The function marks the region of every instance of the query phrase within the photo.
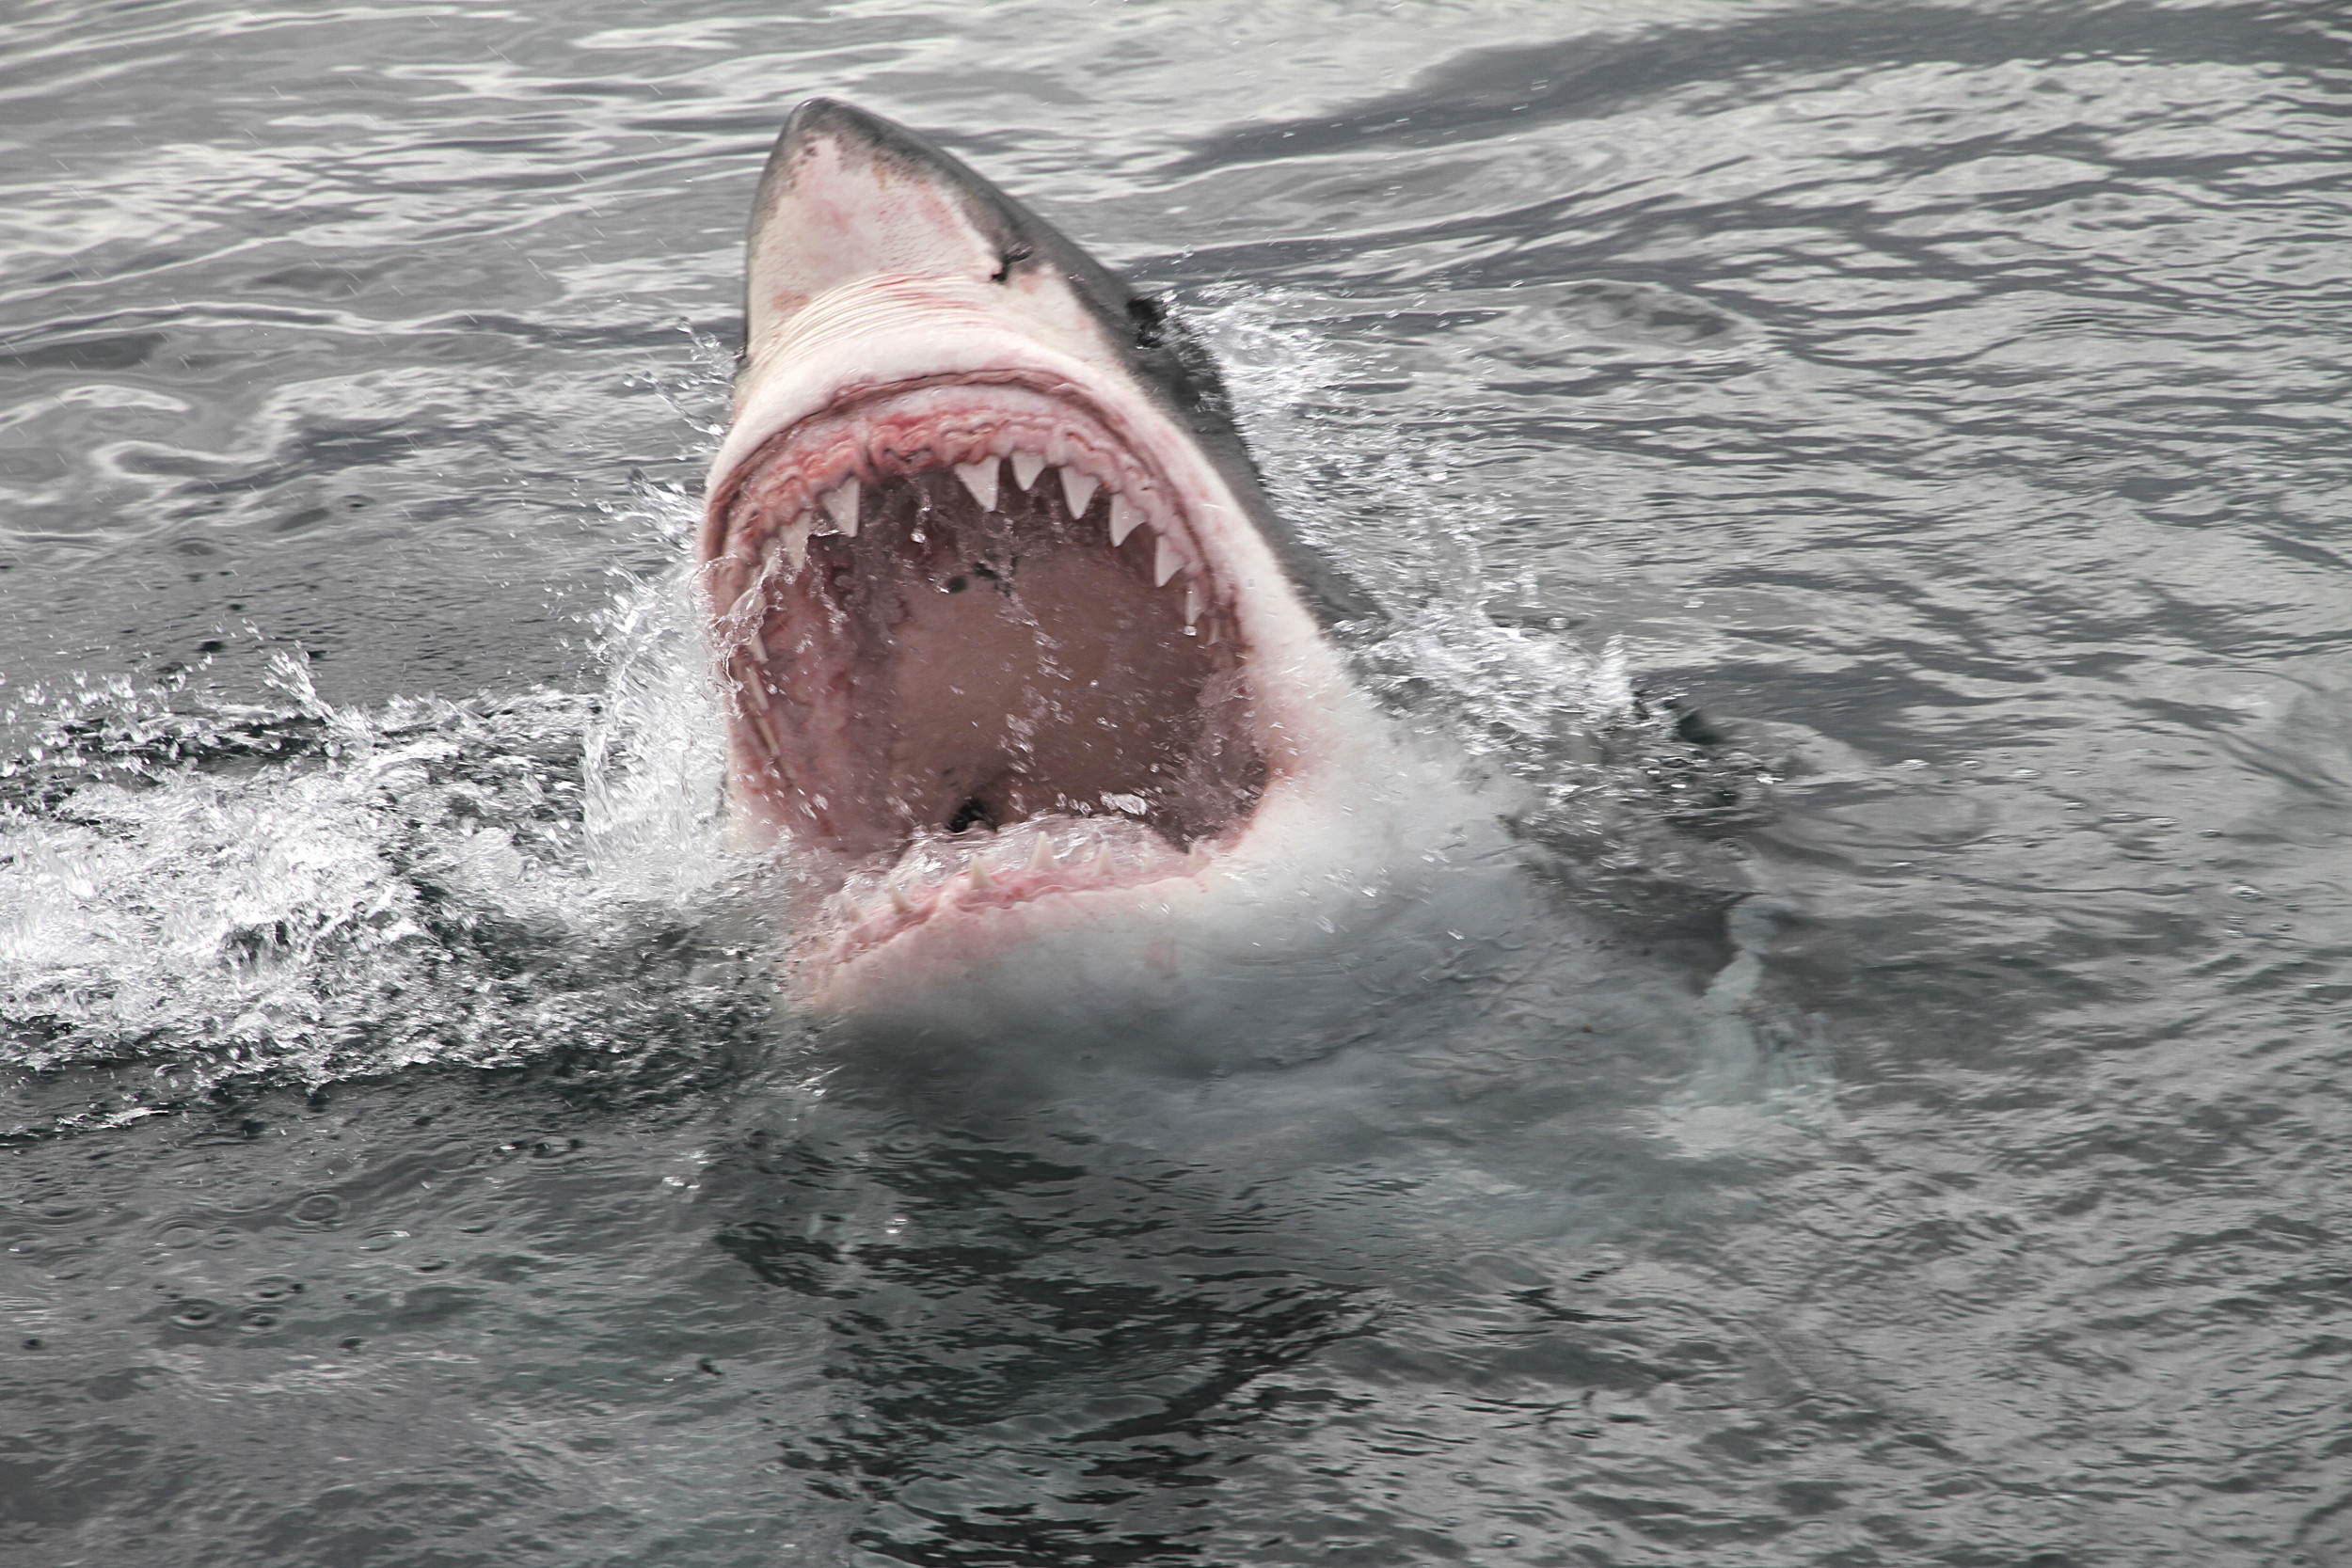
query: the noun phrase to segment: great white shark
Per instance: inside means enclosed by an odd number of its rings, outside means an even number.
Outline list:
[[[803,898],[796,989],[822,1010],[887,1012],[947,987],[971,999],[1024,965],[1030,984],[1120,953],[1173,986],[1205,932],[1267,910],[1359,898],[1346,826],[1398,773],[1327,628],[1370,607],[1270,505],[1211,358],[1180,324],[994,184],[905,126],[833,100],[812,99],[792,111],[767,162],[749,225],[743,348],[730,427],[712,461],[697,548],[713,654],[728,708],[730,809],[743,834],[787,849]]]

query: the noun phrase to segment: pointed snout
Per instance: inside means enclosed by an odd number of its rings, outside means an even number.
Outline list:
[[[751,224],[745,325],[751,341],[834,288],[877,277],[984,280],[1002,271],[1007,252],[1018,246],[1006,199],[977,174],[922,137],[889,120],[834,100],[816,98],[793,110],[771,153],[754,206]]]

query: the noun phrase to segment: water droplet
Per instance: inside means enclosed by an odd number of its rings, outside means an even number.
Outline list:
[[[191,1299],[182,1302],[169,1320],[175,1326],[192,1330],[209,1329],[222,1321],[224,1309],[216,1303],[202,1299]]]
[[[339,1222],[349,1210],[346,1202],[335,1195],[322,1192],[307,1195],[296,1201],[290,1211],[291,1217],[298,1222],[309,1225],[328,1226]]]

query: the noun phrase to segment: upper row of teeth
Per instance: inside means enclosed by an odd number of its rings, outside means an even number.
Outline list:
[[[1134,492],[1118,486],[1071,460],[1055,468],[1071,517],[1082,517],[1099,490],[1109,488],[1108,536],[1113,548],[1120,546],[1140,528],[1154,538],[1152,581],[1164,588],[1181,572],[1187,573],[1184,616],[1188,632],[1196,626],[1207,601],[1199,583],[1188,579],[1194,564],[1173,541],[1168,525],[1154,520]],[[860,531],[861,482],[853,473],[816,496],[816,504],[771,540],[758,577],[763,579],[781,565],[797,574],[805,559],[808,538],[823,531],[854,538]],[[995,510],[1000,497],[999,461],[1009,456],[1016,483],[1023,492],[1034,494],[1041,476],[1048,471],[1048,457],[1034,451],[992,451],[978,460],[950,464],[953,472],[984,512]],[[757,594],[758,581],[744,590],[744,601]],[[1208,639],[1215,641],[1214,622]]]

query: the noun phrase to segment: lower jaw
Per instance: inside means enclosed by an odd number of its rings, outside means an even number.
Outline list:
[[[867,911],[865,920],[818,931],[803,943],[793,965],[792,992],[818,1013],[881,1014],[914,998],[933,999],[1058,935],[1139,919],[1148,925],[1203,895],[1216,865],[1215,856],[1175,854],[1165,874],[1108,883],[1070,883],[1050,874],[1009,878],[981,889],[963,884],[942,888],[909,911]],[[1091,977],[1073,973],[1065,980],[1074,990]]]
[[[1208,841],[1179,848],[1138,823],[1119,818],[1051,816],[1010,824],[1002,831],[926,834],[884,864],[870,862],[853,868],[802,918],[797,968],[805,975],[832,974],[854,969],[886,951],[895,960],[932,947],[952,947],[967,954],[1017,942],[1033,929],[1110,917],[1125,906],[1152,903],[1154,891],[1170,893],[1210,872],[1219,856]]]
[[[1277,957],[1343,932],[1362,897],[1365,878],[1351,871],[1394,850],[1385,812],[1333,809],[1331,771],[1278,774],[1255,807],[1216,840],[1185,850],[1157,840],[1156,858],[1121,864],[1113,878],[1099,880],[1070,865],[1038,873],[988,870],[989,885],[975,889],[968,875],[930,888],[911,911],[869,900],[852,916],[841,904],[837,876],[799,883],[812,902],[791,912],[796,932],[781,976],[787,1000],[815,1020],[894,1037],[1039,1037],[1074,1018],[1112,1029],[1161,1026],[1168,1019],[1217,1006],[1235,977],[1262,976]]]

